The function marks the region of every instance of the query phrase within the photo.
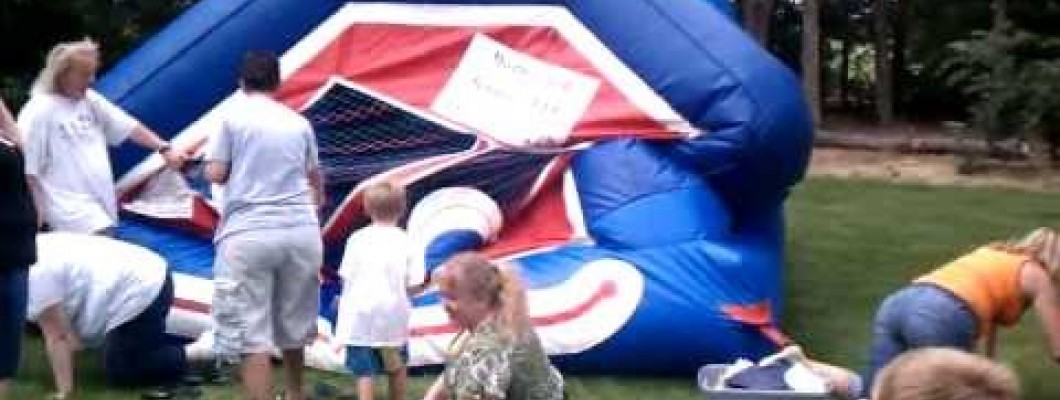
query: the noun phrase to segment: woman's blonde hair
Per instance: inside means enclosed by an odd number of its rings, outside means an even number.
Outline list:
[[[1010,368],[981,356],[949,348],[924,348],[905,353],[896,358],[879,373],[874,386],[872,399],[877,400],[1017,400],[1020,392],[1018,379]]]
[[[440,276],[438,284],[449,290],[456,289],[466,291],[472,299],[482,302],[497,312],[501,328],[513,336],[530,330],[530,322],[527,314],[525,290],[518,276],[517,268],[514,264],[497,265],[480,254],[471,251],[454,255],[444,266],[448,272]]]
[[[45,65],[37,76],[32,88],[33,94],[44,93],[59,93],[58,80],[70,67],[78,57],[89,57],[98,61],[100,51],[99,46],[93,39],[87,37],[78,41],[64,42],[55,45],[49,52],[45,61]]]
[[[999,250],[1031,257],[1045,267],[1054,282],[1060,283],[1060,236],[1053,228],[1040,227],[1022,237],[1005,242],[993,243],[992,247]]]

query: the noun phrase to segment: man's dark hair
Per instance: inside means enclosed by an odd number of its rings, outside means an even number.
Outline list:
[[[245,55],[240,75],[241,82],[244,89],[259,91],[273,91],[278,87],[280,82],[279,71],[279,61],[275,54],[270,52],[254,51],[250,51]]]

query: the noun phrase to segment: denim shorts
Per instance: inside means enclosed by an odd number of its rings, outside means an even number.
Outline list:
[[[405,367],[407,360],[407,352],[405,348],[401,347],[379,347],[347,346],[346,360],[345,364],[349,372],[356,377],[369,377],[381,374],[394,372]]]

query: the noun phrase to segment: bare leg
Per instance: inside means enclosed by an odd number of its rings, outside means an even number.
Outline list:
[[[283,350],[282,354],[284,367],[285,367],[286,378],[285,382],[286,400],[305,400],[303,379],[304,373],[304,348],[295,349]]]
[[[6,400],[8,395],[10,383],[10,379],[0,379],[0,400]]]
[[[373,378],[370,376],[363,376],[358,378],[357,379],[357,390],[358,400],[373,400],[374,396],[374,389]]]
[[[271,368],[269,355],[265,353],[247,355],[243,361],[242,374],[242,379],[244,390],[244,394],[248,400],[271,400],[271,393],[272,389],[271,380]]]
[[[404,400],[405,398],[407,376],[407,372],[406,368],[402,367],[390,373],[388,377],[389,388],[389,392],[388,392],[390,400]]]

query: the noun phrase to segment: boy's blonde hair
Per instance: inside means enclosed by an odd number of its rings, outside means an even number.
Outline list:
[[[49,52],[46,58],[44,67],[37,76],[32,88],[32,93],[59,93],[58,80],[71,66],[79,58],[89,58],[99,63],[100,52],[98,43],[87,37],[78,41],[64,42],[55,45]]]
[[[1014,239],[1007,242],[996,243],[991,246],[999,250],[1030,256],[1045,267],[1054,282],[1060,283],[1060,236],[1053,228],[1041,227],[1032,231],[1022,238]]]
[[[1015,400],[1019,398],[1019,385],[1017,377],[1010,368],[981,356],[949,348],[925,348],[908,352],[897,357],[880,372],[873,389],[872,400]]]
[[[406,193],[404,187],[387,182],[382,182],[370,186],[365,190],[363,203],[366,214],[374,221],[381,221],[396,222],[404,216],[406,209]]]

